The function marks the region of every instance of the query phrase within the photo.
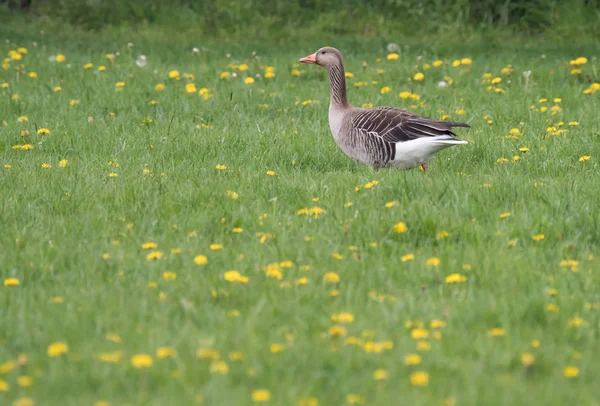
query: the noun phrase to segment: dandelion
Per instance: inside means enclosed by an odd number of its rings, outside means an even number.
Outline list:
[[[400,222],[394,225],[394,229],[397,233],[401,234],[407,232],[407,227],[406,223],[402,222]]]
[[[537,242],[543,240],[545,238],[544,234],[537,234],[532,237],[533,240]]]
[[[507,218],[512,214],[509,212],[504,212],[500,214],[500,218],[503,219]]]
[[[153,251],[146,255],[146,260],[150,262],[150,261],[157,260],[161,259],[164,255],[165,254],[161,251]]]
[[[417,354],[410,354],[404,357],[404,364],[409,366],[412,365],[417,365],[421,363],[421,356]]]
[[[63,159],[59,161],[59,167],[64,168],[68,165],[68,161],[67,159]]]
[[[577,377],[579,373],[579,369],[577,367],[573,366],[568,366],[564,368],[563,373],[566,378],[572,378]]]
[[[380,93],[383,94],[389,93],[391,90],[391,88],[387,86],[385,86],[380,89]]]
[[[168,77],[172,79],[179,79],[180,75],[180,72],[177,70],[172,70],[168,72]]]
[[[26,122],[28,121],[28,117],[26,116],[21,116],[17,118],[17,122],[20,123]]]
[[[15,278],[8,278],[4,280],[4,286],[9,287],[17,286],[21,284],[20,283],[19,279]]]
[[[146,354],[135,354],[131,359],[131,363],[134,367],[139,369],[152,367],[153,361],[152,357]]]
[[[224,273],[224,279],[229,282],[233,283],[237,282],[238,283],[247,283],[249,278],[240,274],[239,272],[235,270],[231,270]]]
[[[460,62],[461,62],[462,65],[471,65],[472,63],[472,62],[471,58],[462,58]]]
[[[429,376],[427,372],[419,371],[410,374],[409,378],[410,382],[413,386],[427,386],[429,382]]]
[[[413,77],[414,80],[417,81],[423,81],[425,77],[424,73],[418,72]]]
[[[269,170],[265,173],[269,176],[274,176],[277,174],[274,171],[270,170]]]
[[[534,357],[531,353],[522,353],[521,356],[521,361],[522,365],[526,367],[531,366],[534,362],[535,358]]]
[[[340,278],[338,274],[334,272],[329,272],[324,275],[323,280],[326,283],[338,283],[340,280]]]
[[[187,93],[196,93],[197,91],[196,85],[193,83],[188,83],[185,85],[185,89]]]
[[[490,337],[501,337],[505,335],[505,330],[501,328],[493,328],[487,332],[487,336]]]
[[[93,64],[92,63],[88,63],[83,66],[84,68],[84,69],[88,70],[92,68],[93,68]]]
[[[338,325],[334,325],[336,326],[332,326],[329,330],[329,335],[332,337],[341,337],[346,335],[347,333],[347,331],[345,327]]]
[[[106,71],[106,66],[101,65],[102,66],[100,66],[96,69],[100,72],[102,72]]]
[[[37,132],[38,135],[50,135],[51,133],[51,131],[47,128],[41,127],[43,128],[39,128]]]
[[[411,261],[415,258],[414,254],[407,254],[403,256],[402,255],[401,260],[403,262]]]
[[[207,257],[203,255],[199,255],[194,258],[194,262],[198,265],[203,265],[207,263],[208,261]]]
[[[435,267],[439,266],[440,262],[439,258],[434,257],[430,257],[426,262],[426,265]]]
[[[163,279],[168,280],[175,280],[177,276],[174,272],[173,272],[168,271],[163,273]]]
[[[381,380],[385,380],[389,379],[389,373],[387,370],[383,369],[378,369],[373,372],[373,379],[377,381]]]
[[[252,401],[257,402],[268,402],[271,398],[271,394],[269,390],[265,389],[257,389],[252,392]]]
[[[354,320],[354,315],[351,313],[345,312],[341,312],[343,313],[336,313],[331,315],[332,322],[333,321],[334,321],[338,323],[345,324],[352,323]]]
[[[159,83],[155,85],[155,90],[158,91],[163,91],[165,89],[165,85],[163,83]]]
[[[57,357],[64,354],[68,352],[68,346],[66,343],[62,342],[55,342],[51,344],[50,344],[47,350],[47,353],[49,357]]]
[[[142,249],[153,249],[157,248],[157,244],[153,242],[147,242],[142,244]]]
[[[449,275],[445,278],[445,282],[448,284],[462,283],[466,282],[467,278],[467,277],[459,273],[454,273]]]
[[[445,230],[443,230],[438,233],[437,232],[436,238],[439,239],[443,239],[449,236],[449,233]]]
[[[220,244],[214,243],[209,246],[210,249],[214,251],[218,251],[223,249],[223,246]]]
[[[399,59],[399,54],[397,53],[389,53],[387,56],[387,60],[395,60]]]
[[[248,77],[244,79],[244,83],[248,85],[250,85],[254,83],[255,81],[255,79],[251,77]]]
[[[585,162],[589,160],[590,160],[591,156],[586,155],[579,157],[579,162]]]

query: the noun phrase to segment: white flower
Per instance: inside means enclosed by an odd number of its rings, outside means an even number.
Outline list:
[[[146,67],[147,63],[147,59],[146,56],[142,55],[139,55],[135,62],[138,67],[142,68]]]
[[[196,47],[194,47],[192,51],[193,51],[193,54],[198,55],[199,53],[199,49]]]
[[[57,56],[53,55],[48,58],[49,62],[54,62],[56,61],[56,57]]]
[[[400,50],[400,46],[395,43],[390,43],[387,45],[387,49],[388,53],[392,53],[401,51]]]
[[[445,81],[443,80],[438,83],[438,88],[444,88],[448,86],[448,83]]]
[[[529,70],[524,72],[523,71],[523,75],[525,78],[529,78],[531,75],[531,70]]]
[[[131,42],[130,41],[127,45],[127,47],[131,48],[132,47],[135,45]]]

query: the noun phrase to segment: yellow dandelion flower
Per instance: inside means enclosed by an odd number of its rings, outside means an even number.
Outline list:
[[[400,222],[394,225],[394,230],[398,233],[404,233],[408,231],[406,223],[402,222]]]
[[[244,83],[248,85],[250,85],[254,83],[255,81],[255,79],[251,77],[248,77],[244,79]]]
[[[64,168],[68,165],[68,161],[67,159],[63,159],[59,161],[59,167]]]
[[[419,371],[410,374],[409,378],[410,382],[413,386],[427,386],[429,382],[429,376],[427,372]]]
[[[332,337],[341,337],[346,335],[347,333],[347,331],[345,327],[338,325],[333,325],[329,330],[329,335]]]
[[[345,312],[341,312],[343,313],[335,313],[331,315],[332,322],[333,321],[343,324],[352,323],[354,320],[354,315],[351,313]]]
[[[153,362],[153,361],[152,357],[146,354],[135,354],[131,359],[131,363],[134,367],[139,369],[144,368],[148,368],[152,366]]]
[[[64,354],[68,352],[68,346],[66,343],[62,342],[55,342],[51,344],[50,344],[47,350],[47,353],[49,357],[57,357]]]
[[[185,85],[185,89],[187,93],[196,93],[197,91],[196,85],[193,83],[188,83]]]
[[[439,258],[434,257],[430,257],[426,262],[426,265],[435,267],[439,266],[440,262]]]
[[[384,369],[378,369],[373,372],[373,379],[378,381],[379,380],[385,380],[389,379],[389,371],[388,371]]]
[[[180,77],[180,72],[177,70],[172,70],[168,72],[168,77],[172,79],[175,79]]]
[[[214,251],[218,251],[223,249],[223,246],[220,244],[214,243],[210,245],[209,248]]]
[[[392,89],[388,86],[385,86],[380,89],[380,93],[383,94],[389,93],[391,90]]]
[[[47,128],[42,127],[37,130],[37,134],[40,135],[50,135],[51,133],[51,131]]]
[[[407,254],[403,256],[402,255],[401,260],[403,262],[411,261],[415,258],[414,254]]]
[[[397,53],[389,53],[387,56],[387,60],[395,60],[399,59],[399,54]]]
[[[271,398],[271,394],[269,390],[265,389],[257,389],[252,392],[252,401],[257,402],[268,402]]]
[[[203,265],[207,263],[208,261],[207,257],[204,255],[199,255],[194,258],[194,262],[198,265]]]
[[[162,251],[153,251],[148,254],[147,253],[146,260],[149,261],[158,260],[162,258],[164,254]]]
[[[340,278],[338,274],[334,272],[329,272],[324,275],[323,280],[326,283],[338,283],[340,280]]]
[[[462,58],[461,60],[461,64],[464,65],[471,65],[472,63],[472,59],[470,58]]]
[[[586,155],[579,157],[579,162],[585,162],[589,160],[590,160],[591,156]]]
[[[521,361],[522,365],[526,367],[530,366],[534,363],[535,357],[530,353],[522,353],[521,356]]]
[[[537,234],[532,237],[533,240],[537,242],[538,241],[540,241],[544,239],[545,238],[544,234]]]
[[[501,328],[493,328],[487,332],[487,336],[490,337],[501,337],[505,335],[505,330]]]
[[[462,283],[466,282],[467,278],[467,277],[459,273],[455,273],[448,275],[445,279],[446,284]]]
[[[89,69],[93,68],[93,64],[92,63],[88,63],[83,66],[84,68],[85,69]]]
[[[21,285],[19,279],[15,278],[8,278],[4,280],[4,286],[9,287]]]
[[[417,365],[421,363],[421,356],[417,354],[410,354],[404,357],[404,364],[407,365]]]
[[[423,81],[425,77],[424,73],[418,72],[413,77],[414,80],[417,81]]]
[[[507,218],[512,214],[509,212],[504,212],[500,214],[500,218],[503,219]]]
[[[568,378],[572,378],[577,377],[579,373],[579,369],[577,367],[573,366],[568,366],[564,368],[563,372],[564,376]]]
[[[163,91],[165,89],[165,85],[163,83],[159,83],[155,85],[155,90],[158,91]]]
[[[433,67],[437,67],[441,66],[444,62],[441,60],[435,60],[432,64]]]
[[[66,59],[65,55],[61,54],[57,54],[56,57],[56,62],[57,62],[61,63],[66,61]]]

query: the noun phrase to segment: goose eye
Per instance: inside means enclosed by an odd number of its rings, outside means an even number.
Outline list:
[[[321,54],[325,54],[327,52],[323,51],[322,50]]]

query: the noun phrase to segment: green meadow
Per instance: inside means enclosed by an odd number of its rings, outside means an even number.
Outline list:
[[[18,19],[0,27],[0,402],[0,406],[243,405],[599,405],[600,325],[600,175],[600,64],[595,43],[530,37],[413,39],[318,35],[232,41],[143,28],[84,32],[48,28]],[[470,129],[457,128],[457,136],[470,142],[439,152],[427,171],[376,170],[354,163],[335,145],[328,126],[329,87],[325,70],[296,62],[324,45],[336,46],[344,53],[350,104],[357,106],[395,105],[429,117],[469,123]]]

